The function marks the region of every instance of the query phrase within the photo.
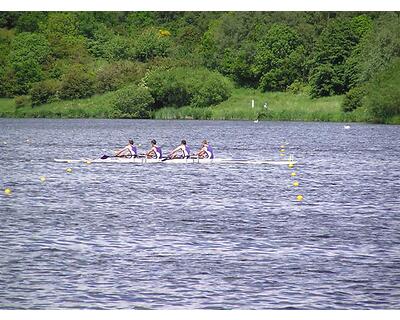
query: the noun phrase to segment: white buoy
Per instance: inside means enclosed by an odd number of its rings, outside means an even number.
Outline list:
[[[344,128],[345,129],[347,130],[351,128],[350,127],[349,125],[345,125]]]
[[[254,123],[258,123],[259,122],[258,118],[257,120],[254,120]]]

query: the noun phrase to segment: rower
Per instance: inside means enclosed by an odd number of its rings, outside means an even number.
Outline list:
[[[182,140],[180,145],[171,152],[168,157],[172,159],[175,158],[187,159],[190,158],[190,149],[188,145],[187,144],[186,140]],[[178,153],[179,151],[179,155]]]
[[[136,158],[137,156],[137,148],[134,144],[134,142],[131,138],[130,140],[129,138],[128,145],[121,149],[116,152],[115,155],[117,157],[132,157]]]
[[[156,140],[152,139],[151,142],[152,147],[146,154],[146,155],[148,159],[152,158],[155,159],[159,159],[163,156],[162,155],[161,147],[157,146]]]
[[[207,140],[204,140],[203,139],[201,148],[197,154],[199,158],[206,158],[213,159],[214,157],[213,149],[209,144]]]

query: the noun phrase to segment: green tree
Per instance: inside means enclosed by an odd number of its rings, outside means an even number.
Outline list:
[[[47,38],[51,45],[53,52],[56,59],[69,57],[76,60],[82,59],[83,57],[87,55],[86,41],[84,37],[79,34],[78,23],[77,16],[73,13],[67,13],[53,12],[48,15],[47,20],[39,23],[39,29]]]
[[[383,121],[393,116],[400,115],[400,58],[396,58],[388,67],[375,75],[367,85],[366,106],[378,120]]]
[[[33,83],[39,81],[43,78],[43,65],[46,63],[51,51],[49,44],[45,37],[43,35],[32,33],[26,33],[24,32],[17,35],[11,42],[10,61],[11,71],[13,74],[14,82],[12,90],[12,93],[20,95],[27,94],[32,84]]]
[[[150,27],[155,25],[155,22],[156,16],[154,12],[133,12],[128,14],[126,18],[127,27],[131,33],[139,33],[139,31]]]
[[[14,36],[14,32],[12,30],[4,29],[0,29],[0,97],[6,96],[10,96],[10,80],[9,75],[11,72],[11,68],[9,62],[9,54],[11,49],[10,46],[12,40]]]
[[[18,19],[18,17],[22,14],[19,12],[10,12],[2,11],[4,12],[0,12],[0,28],[5,28],[10,29],[14,27]]]
[[[153,58],[158,57],[164,57],[168,55],[168,50],[172,44],[170,37],[160,35],[160,33],[153,29],[148,29],[150,30],[146,30],[141,34],[134,41],[134,57],[140,61],[145,62]]]
[[[251,21],[249,13],[239,13],[232,12],[228,13],[224,13],[217,19],[210,22],[209,29],[204,34],[201,44],[201,53],[202,53],[205,66],[212,69],[216,69],[220,72],[226,75],[234,75],[235,62],[237,61],[237,54],[241,47],[243,41],[249,40],[250,34],[249,21]]]
[[[331,20],[323,31],[317,42],[315,51],[313,64],[314,66],[311,72],[311,95],[315,97],[319,96],[337,94],[342,94],[348,90],[349,85],[346,81],[345,70],[345,64],[347,59],[356,45],[358,40],[357,36],[354,30],[350,19],[340,18]]]
[[[42,12],[23,12],[18,18],[17,22],[16,23],[16,30],[19,32],[38,32],[39,30],[39,23],[42,21],[46,19],[46,13]]]
[[[88,50],[94,57],[99,58],[101,57],[106,59],[113,56],[108,52],[109,44],[115,36],[112,30],[102,23],[96,23],[92,32],[93,34],[91,38],[87,40],[88,46]]]
[[[102,56],[109,61],[124,60],[132,58],[134,55],[133,43],[129,38],[118,35],[114,35],[109,40],[104,43],[102,48],[103,52]]]
[[[393,59],[400,56],[400,18],[398,14],[388,13],[384,13],[377,21],[374,29],[365,36],[360,46],[358,57],[358,64],[359,62],[358,71],[359,69],[357,83],[362,83],[371,79],[376,73],[381,71],[389,65]]]
[[[259,43],[256,50],[254,70],[256,74],[260,77],[260,87],[263,91],[270,90],[275,91],[280,90],[284,90],[292,83],[296,80],[302,78],[302,73],[305,63],[305,51],[300,38],[293,29],[285,25],[275,24],[267,31],[265,36]]]

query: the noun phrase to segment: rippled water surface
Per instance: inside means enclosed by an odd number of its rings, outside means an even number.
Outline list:
[[[391,309],[400,307],[400,174],[398,160],[400,152],[400,126],[353,124],[346,130],[343,124],[316,123],[262,122],[87,120],[22,120],[0,119],[0,308],[56,309],[61,308],[189,309],[198,308],[225,309]],[[285,155],[292,154],[300,162],[291,169],[286,166],[231,164],[78,164],[54,163],[53,158],[97,157],[123,146],[131,136],[146,149],[151,138],[157,139],[165,151],[171,150],[184,137],[195,150],[204,137],[210,140],[218,157],[280,159],[280,145],[285,144]],[[11,196],[4,194],[5,187],[12,190]],[[296,195],[303,195],[303,201],[296,201]]]

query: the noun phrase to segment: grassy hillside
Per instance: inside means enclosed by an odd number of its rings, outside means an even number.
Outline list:
[[[365,109],[360,108],[351,113],[346,113],[342,112],[341,107],[343,96],[336,96],[313,99],[305,95],[277,92],[263,93],[257,90],[240,88],[235,90],[229,99],[216,106],[205,108],[193,108],[189,107],[177,108],[162,108],[154,113],[154,118],[159,119],[201,119],[224,120],[272,120],[295,121],[324,121],[347,122],[366,122],[371,120],[371,117]],[[252,109],[252,98],[255,102],[255,106]],[[263,108],[266,102],[268,108]]]
[[[306,121],[366,122],[371,121],[371,117],[365,109],[359,108],[350,114],[342,112],[340,106],[344,96],[336,96],[313,99],[305,95],[278,92],[263,93],[257,90],[240,88],[235,90],[230,98],[218,105],[204,108],[185,107],[179,108],[166,107],[153,112],[152,117],[156,119],[200,119],[223,120],[273,120]],[[15,107],[14,99],[0,99],[0,117],[31,118],[119,118],[118,113],[114,110],[112,105],[113,93],[108,93],[101,95],[95,95],[90,98],[64,101],[58,101],[35,107]],[[400,118],[393,118],[387,123],[400,123]],[[255,102],[255,108],[250,107],[252,98]],[[268,108],[263,108],[266,102]]]

